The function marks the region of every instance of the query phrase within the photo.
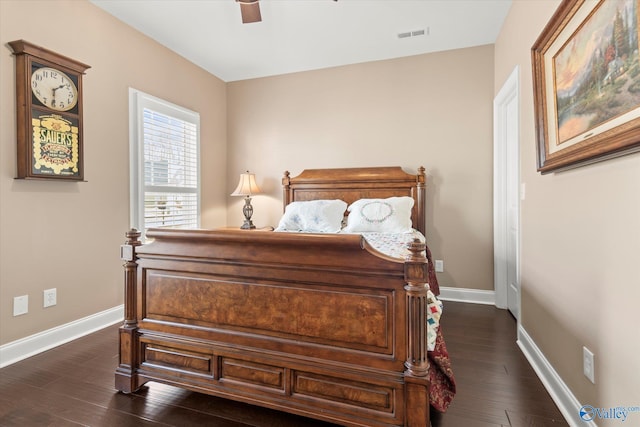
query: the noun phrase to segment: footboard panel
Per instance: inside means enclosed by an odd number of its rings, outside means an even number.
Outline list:
[[[391,289],[385,290],[348,287],[336,283],[332,286],[298,282],[281,282],[262,280],[256,283],[233,280],[217,275],[194,274],[176,271],[163,271],[142,269],[141,324],[149,328],[160,328],[149,324],[156,323],[166,330],[173,328],[191,328],[194,336],[203,335],[198,332],[205,330],[208,337],[213,332],[218,332],[217,336],[233,332],[240,333],[249,339],[275,339],[281,346],[284,342],[353,349],[390,356],[394,355],[393,329],[396,312],[398,290]]]
[[[128,264],[127,282],[126,319],[121,331],[120,365],[116,372],[116,388],[129,393],[148,381],[156,381],[351,426],[424,425],[424,421],[413,422],[406,402],[416,400],[427,409],[426,399],[408,399],[406,375],[421,387],[420,397],[427,386],[426,372],[407,373],[408,348],[417,346],[407,328],[412,311],[408,305],[406,273],[421,275],[414,264],[409,271],[404,263],[381,258],[365,249],[358,236],[343,236],[335,240],[322,237],[286,236],[263,232],[238,232],[164,231],[155,235],[155,241],[145,245],[129,245],[132,259]],[[314,246],[313,256],[309,255],[309,246]]]

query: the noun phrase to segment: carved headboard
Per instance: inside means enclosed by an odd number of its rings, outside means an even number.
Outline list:
[[[307,169],[295,177],[290,177],[290,173],[286,171],[282,180],[284,208],[293,201],[304,201],[324,199],[340,199],[349,204],[363,198],[386,198],[396,196],[409,196],[413,198],[415,203],[412,211],[412,223],[414,228],[425,234],[425,187],[426,181],[425,168],[421,166],[416,174],[409,174],[403,171],[401,167],[342,168],[330,169]]]

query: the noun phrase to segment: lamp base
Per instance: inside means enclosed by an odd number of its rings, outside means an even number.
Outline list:
[[[243,208],[243,213],[245,217],[245,218],[244,222],[240,229],[254,229],[256,228],[254,224],[252,223],[251,219],[253,212],[253,208],[251,205],[251,199],[248,195],[245,198],[245,204]]]
[[[245,220],[243,224],[240,228],[243,229],[255,229],[256,227],[249,218],[249,220]]]

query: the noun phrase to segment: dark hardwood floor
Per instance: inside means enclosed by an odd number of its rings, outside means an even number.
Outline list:
[[[114,372],[118,359],[118,326],[113,326],[4,368],[0,370],[0,426],[141,426],[145,425],[238,427],[245,426],[268,427],[327,427],[331,424],[183,390],[161,384],[149,383],[137,393],[126,395],[114,391]],[[515,343],[517,324],[507,312],[490,306],[445,302],[442,325],[457,381],[457,394],[447,413],[432,419],[433,427],[538,426],[568,426],[562,416]]]
[[[500,426],[526,427],[547,426],[569,426],[517,345],[516,320],[506,311],[490,306],[449,302],[445,301],[442,322],[443,333],[451,359],[457,386],[457,394],[447,412],[440,417],[432,420],[434,427],[477,427]]]

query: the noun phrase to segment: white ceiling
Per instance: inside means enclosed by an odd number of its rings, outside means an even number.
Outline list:
[[[260,0],[262,22],[242,24],[239,4],[232,0],[90,0],[96,5],[226,82],[427,53],[494,43],[511,4],[511,0],[338,0]],[[398,34],[425,29],[425,35],[399,39]]]

